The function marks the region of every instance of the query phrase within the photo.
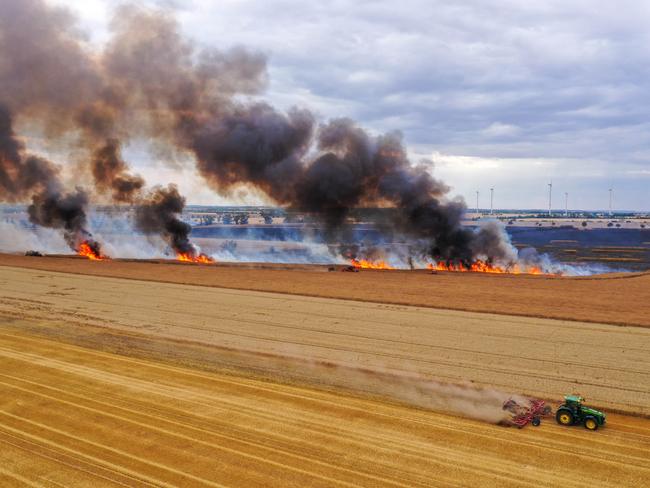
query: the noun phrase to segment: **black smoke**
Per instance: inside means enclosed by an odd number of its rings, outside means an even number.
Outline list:
[[[121,148],[119,140],[115,139],[110,139],[93,153],[93,157],[91,163],[91,169],[97,189],[101,192],[110,192],[113,201],[119,203],[134,203],[138,198],[145,184],[144,179],[138,175],[132,175],[129,171],[127,163],[121,158]]]
[[[87,224],[86,209],[88,205],[88,195],[78,187],[74,192],[64,193],[54,190],[50,190],[34,195],[28,209],[30,222],[43,227],[62,229],[64,238],[71,249],[78,251],[80,246],[84,242],[90,246],[97,255],[102,255],[99,243],[93,240],[91,234],[86,230]]]
[[[231,114],[222,114],[191,132],[185,127],[181,138],[195,154],[199,171],[215,190],[223,192],[239,185],[255,185],[280,204],[319,216],[332,238],[340,236],[353,209],[359,206],[390,206],[396,210],[390,214],[390,230],[428,242],[425,254],[437,260],[468,261],[481,257],[502,260],[512,260],[511,248],[500,230],[492,226],[483,227],[476,232],[462,226],[462,217],[467,208],[461,199],[448,199],[449,187],[432,177],[429,166],[413,164],[408,158],[399,132],[373,137],[349,119],[337,119],[316,128],[309,112],[295,110],[283,115],[267,105],[256,104],[248,107],[237,105]]]
[[[88,195],[81,189],[77,188],[74,192],[66,193],[60,180],[58,167],[46,159],[26,153],[24,146],[14,132],[12,115],[6,106],[0,105],[0,194],[5,201],[16,202],[31,196],[31,203],[28,208],[29,221],[40,226],[62,230],[65,239],[71,249],[78,250],[81,243],[86,241],[100,254],[99,244],[94,241],[87,229],[86,209],[88,205]]]
[[[373,136],[349,119],[336,119],[319,125],[311,112],[296,107],[285,113],[259,101],[246,102],[244,96],[259,94],[268,83],[265,56],[239,47],[223,50],[199,47],[182,35],[172,13],[130,5],[116,8],[109,39],[103,49],[93,52],[78,31],[73,17],[64,9],[52,7],[43,0],[0,0],[0,60],[0,100],[6,100],[12,112],[37,120],[51,136],[79,137],[75,144],[87,150],[86,166],[92,176],[97,195],[109,195],[112,202],[135,204],[136,227],[147,234],[161,233],[176,252],[196,252],[189,239],[190,227],[179,218],[185,202],[174,186],[156,188],[147,193],[142,178],[132,173],[121,155],[121,147],[134,138],[150,140],[159,154],[166,154],[173,165],[178,154],[193,154],[197,169],[209,186],[224,196],[243,187],[257,189],[284,207],[315,215],[326,226],[328,239],[335,241],[345,234],[354,207],[389,207],[396,209],[382,225],[391,232],[405,235],[417,242],[426,242],[425,254],[435,259],[468,261],[479,257],[502,260],[512,258],[512,248],[501,229],[489,226],[475,232],[462,226],[461,218],[466,209],[462,200],[449,197],[449,188],[431,175],[430,166],[411,162],[399,131]],[[14,188],[16,151],[9,140],[4,142],[7,164],[0,176],[0,191],[18,200],[27,194]],[[68,210],[77,199],[83,209],[89,200],[80,197],[79,190],[67,194],[56,184],[33,183],[53,199],[59,198]],[[58,211],[42,209],[37,220],[67,228]],[[45,197],[37,199],[40,205],[51,200]]]
[[[157,187],[151,190],[144,201],[135,208],[135,223],[137,228],[146,234],[163,235],[168,241],[175,253],[186,255],[194,259],[198,254],[197,248],[189,241],[191,226],[179,219],[185,205],[185,200],[179,193],[175,184],[167,187]]]

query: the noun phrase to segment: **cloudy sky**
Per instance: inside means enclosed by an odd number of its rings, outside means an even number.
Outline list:
[[[199,44],[220,47],[243,45],[268,54],[271,83],[265,97],[280,107],[307,106],[322,118],[350,116],[373,132],[401,129],[414,159],[428,158],[433,161],[432,171],[475,207],[477,189],[484,207],[489,206],[489,187],[495,187],[495,207],[546,208],[549,181],[553,182],[554,208],[563,208],[565,191],[571,208],[595,209],[607,207],[609,187],[613,188],[615,209],[650,210],[650,28],[650,1],[594,2],[590,0],[546,0],[540,3],[517,0],[469,0],[454,2],[430,0],[323,0],[314,3],[301,0],[157,0],[164,8],[175,9],[186,34]],[[106,0],[55,0],[77,12],[93,42],[103,42],[112,9],[118,2]],[[193,203],[210,203],[211,193],[198,191],[188,198]],[[175,178],[172,173],[158,173],[159,178]]]

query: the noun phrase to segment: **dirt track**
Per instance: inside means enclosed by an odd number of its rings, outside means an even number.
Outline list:
[[[116,261],[96,262],[74,258],[38,258],[0,254],[0,265],[103,276],[141,279],[155,281],[273,292],[332,298],[343,298],[366,301],[495,313],[644,326],[650,327],[650,272],[623,278],[617,277],[559,278],[553,277],[476,274],[441,273],[434,275],[424,272],[397,271],[383,272],[363,271],[359,273],[326,272],[326,267],[288,266],[294,269],[247,269],[241,266],[204,266],[176,264]]]
[[[610,415],[608,427],[594,434],[581,428],[566,429],[548,421],[536,429],[515,430],[464,419],[354,397],[200,371],[86,349],[0,329],[0,486],[191,486],[294,487],[372,486],[381,487],[490,486],[531,486],[601,487],[642,486],[650,480],[650,428],[647,420]]]

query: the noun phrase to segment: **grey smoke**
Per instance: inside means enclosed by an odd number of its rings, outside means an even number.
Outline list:
[[[145,137],[194,154],[198,171],[210,187],[225,195],[242,186],[256,187],[282,206],[316,215],[326,225],[328,238],[335,240],[346,231],[351,211],[358,206],[389,206],[395,209],[384,226],[395,232],[427,243],[426,254],[435,260],[468,261],[480,256],[501,260],[513,258],[504,232],[490,225],[475,232],[462,226],[461,217],[466,208],[462,200],[449,198],[447,185],[433,178],[425,166],[411,163],[399,132],[373,136],[349,119],[336,119],[320,125],[308,110],[295,108],[284,113],[263,102],[242,100],[242,96],[259,94],[268,83],[265,55],[238,47],[225,50],[199,47],[182,35],[172,12],[131,5],[118,7],[110,26],[111,37],[101,52],[92,52],[78,31],[72,16],[66,10],[50,6],[42,0],[0,0],[3,15],[0,21],[0,57],[5,61],[0,69],[0,101],[7,100],[11,111],[27,118],[37,117],[49,134],[78,134],[76,144],[86,148],[97,193],[110,194],[112,201],[133,203],[136,207],[136,228],[146,233],[160,232],[177,252],[195,249],[189,241],[190,227],[178,218],[185,202],[175,187],[157,188],[145,194],[143,180],[131,172],[119,149],[131,139]],[[66,204],[60,208],[49,206],[33,212],[40,223],[68,226],[63,219],[76,202],[84,208],[89,196],[80,189],[67,194],[50,186],[50,196]],[[41,197],[39,204],[51,203],[51,198]]]
[[[59,177],[59,168],[46,159],[26,153],[24,146],[14,132],[12,115],[6,106],[0,104],[0,194],[4,201],[17,202],[31,196],[31,204],[28,209],[30,222],[43,227],[62,230],[65,239],[71,249],[77,250],[82,242],[87,242],[96,253],[100,254],[100,247],[87,230],[86,209],[88,205],[88,195],[79,187],[73,192],[65,192]]]
[[[185,200],[179,193],[177,187],[170,185],[166,188],[158,187],[153,189],[142,203],[136,207],[135,218],[136,227],[144,233],[162,235],[167,239],[172,249],[177,253],[185,254],[195,258],[198,254],[198,250],[190,241],[191,226],[180,219],[180,215],[185,205]]]
[[[91,168],[97,189],[101,192],[110,192],[113,201],[120,203],[133,203],[139,196],[141,191],[145,185],[144,179],[137,175],[133,175],[129,173],[127,163],[122,159],[120,143],[117,139],[108,139],[106,144],[100,147],[94,152],[91,164]]]

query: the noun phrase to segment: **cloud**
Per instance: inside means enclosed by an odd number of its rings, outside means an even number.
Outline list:
[[[480,132],[488,138],[496,139],[505,137],[514,136],[518,134],[520,130],[517,126],[509,124],[505,124],[498,122],[494,122]]]

